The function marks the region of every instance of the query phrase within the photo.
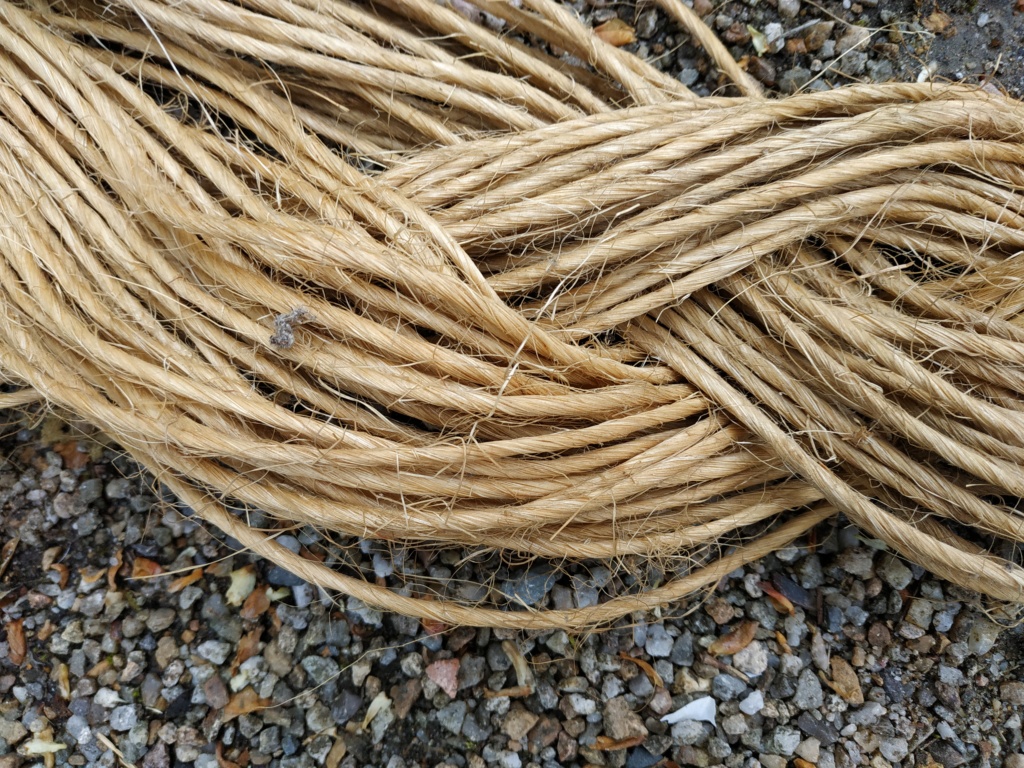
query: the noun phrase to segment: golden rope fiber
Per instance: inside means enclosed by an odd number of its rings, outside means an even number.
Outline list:
[[[111,435],[205,520],[310,581],[387,609],[446,622],[526,628],[591,627],[685,596],[797,537],[837,512],[931,571],[1002,601],[1024,600],[1024,568],[998,553],[1024,540],[1024,399],[1024,105],[971,88],[900,84],[855,87],[770,101],[737,73],[745,98],[698,98],[638,59],[601,43],[551,0],[476,4],[537,41],[538,51],[487,31],[432,0],[378,3],[242,0],[119,0],[106,7],[0,3],[0,366],[2,378],[24,388],[0,399],[9,408],[41,400],[72,412]],[[574,611],[514,610],[498,592],[475,604],[411,577],[404,586],[377,584],[288,551],[229,508],[261,508],[286,525],[401,544],[472,548],[552,561],[641,557],[668,567],[666,583]],[[736,66],[709,40],[724,72]]]

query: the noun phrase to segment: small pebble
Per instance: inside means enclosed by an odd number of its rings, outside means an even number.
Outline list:
[[[764,706],[764,697],[760,690],[754,690],[741,701],[739,705],[740,711],[748,715],[754,715],[760,712]]]
[[[136,705],[123,705],[115,708],[110,714],[109,721],[110,728],[115,731],[122,732],[127,731],[134,727],[138,721],[138,711]]]

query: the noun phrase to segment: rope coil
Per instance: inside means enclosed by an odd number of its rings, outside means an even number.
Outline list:
[[[548,0],[476,4],[592,66],[590,72],[490,33],[432,1],[383,3],[386,15],[349,3],[119,0],[106,13],[0,2],[0,189],[0,374],[27,387],[2,401],[13,406],[38,398],[71,411],[113,436],[196,512],[241,542],[309,580],[387,609],[455,624],[587,628],[693,593],[841,511],[865,531],[939,575],[1003,601],[1024,601],[1024,571],[1011,557],[1024,534],[1019,498],[1024,496],[1024,314],[1020,257],[1024,244],[1024,106],[977,89],[924,85],[859,86],[771,101],[758,97],[701,99],[628,54],[601,44]],[[510,610],[494,591],[476,604],[418,578],[381,584],[290,552],[228,509],[240,504],[342,537],[512,553],[524,559],[683,562],[666,583],[572,611]]]

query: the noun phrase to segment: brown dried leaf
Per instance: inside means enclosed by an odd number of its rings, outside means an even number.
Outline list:
[[[77,440],[61,441],[53,445],[53,449],[57,454],[61,456],[65,468],[71,470],[76,470],[85,467],[89,462],[89,455],[81,450]]]
[[[347,744],[343,737],[338,737],[325,759],[325,768],[338,768],[341,761],[345,756],[347,752]]]
[[[626,749],[639,745],[648,737],[644,735],[618,740],[616,740],[604,735],[598,736],[593,745],[593,749],[601,751],[608,751]]]
[[[239,641],[235,658],[231,665],[230,672],[233,676],[237,671],[238,667],[247,660],[257,655],[260,649],[260,642],[263,629],[260,625],[248,632]]]
[[[746,648],[753,640],[759,624],[755,621],[744,621],[732,632],[715,640],[708,649],[709,653],[717,656],[734,654]]]
[[[622,659],[627,660],[637,665],[647,676],[652,684],[656,688],[665,688],[663,680],[651,664],[641,659],[629,656],[626,652],[620,651],[619,655]]]
[[[786,41],[786,45],[785,49],[788,54],[798,55],[807,53],[806,42],[801,38],[791,38]]]
[[[200,567],[195,567],[186,574],[172,581],[167,588],[168,592],[175,593],[180,591],[199,580],[203,575],[203,569]]]
[[[38,642],[46,642],[54,633],[57,627],[48,618],[42,627],[37,631],[36,638]]]
[[[21,665],[25,659],[27,652],[27,645],[23,627],[23,618],[8,622],[5,626],[9,648],[9,658],[12,663],[17,666]]]
[[[233,696],[224,709],[223,716],[223,722],[226,723],[238,717],[271,706],[270,700],[260,698],[255,691],[250,686]]]
[[[421,624],[424,630],[430,635],[436,635],[447,631],[448,625],[443,622],[428,617],[421,619]]]
[[[67,565],[60,563],[53,563],[50,567],[59,574],[59,580],[58,584],[61,589],[65,588],[68,582],[70,575],[70,570]]]
[[[617,18],[613,18],[603,23],[594,29],[594,34],[599,38],[605,42],[616,47],[620,47],[626,45],[636,42],[635,32],[634,28],[622,20]]]
[[[223,756],[223,743],[219,740],[216,745],[216,750],[215,754],[219,768],[242,768],[238,763],[230,761]]]
[[[945,34],[952,24],[952,18],[947,14],[941,10],[937,10],[922,20],[922,24],[927,30],[936,34]]]
[[[844,659],[834,655],[830,661],[832,681],[826,681],[834,691],[846,701],[851,704],[858,706],[864,703],[863,691],[858,676],[850,664]]]
[[[270,599],[266,588],[257,588],[246,599],[240,611],[240,616],[246,620],[255,620],[269,609],[270,605]]]
[[[84,584],[92,584],[98,582],[106,577],[108,568],[101,568],[95,571],[91,571],[86,568],[80,568],[79,573]]]
[[[0,576],[1,578],[13,560],[15,552],[20,541],[20,537],[16,536],[5,543],[0,552]]]
[[[789,645],[785,636],[781,632],[777,631],[775,633],[776,640],[783,652],[789,655],[793,655],[792,649]]]
[[[160,564],[143,557],[136,557],[133,564],[131,578],[136,579],[152,577],[163,574],[164,570]]]
[[[426,671],[429,678],[443,690],[449,697],[453,699],[457,696],[458,688],[458,679],[457,679],[460,663],[458,659],[445,659],[433,662],[428,666]]]
[[[759,585],[768,597],[770,601],[777,611],[792,616],[795,612],[795,608],[790,600],[772,585],[768,582],[761,582]]]

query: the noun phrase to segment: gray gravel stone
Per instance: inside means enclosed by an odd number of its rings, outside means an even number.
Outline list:
[[[912,571],[900,558],[890,553],[884,553],[877,568],[878,576],[893,589],[898,591],[907,587],[913,579]]]
[[[353,597],[349,597],[346,602],[346,609],[348,614],[353,617],[360,623],[367,626],[376,627],[382,626],[383,622],[383,614],[382,612],[367,605],[357,598]]]
[[[674,641],[661,623],[652,625],[648,629],[645,648],[648,654],[653,657],[660,658],[669,657],[674,647]]]
[[[712,680],[712,694],[721,701],[731,701],[736,699],[744,693],[747,688],[746,684],[734,676],[727,674],[718,674]]]
[[[219,666],[224,664],[232,650],[232,646],[228,643],[220,641],[208,640],[200,644],[196,650],[197,654],[201,657],[214,664]]]
[[[751,677],[757,677],[764,673],[768,666],[768,648],[762,641],[756,640],[733,656],[733,666],[740,671]]]
[[[874,724],[886,711],[885,707],[881,704],[870,700],[858,709],[848,713],[847,718],[848,722],[858,726],[869,726]]]
[[[724,717],[721,723],[722,730],[728,735],[736,737],[741,736],[749,730],[748,719],[741,714],[736,714]]]
[[[698,746],[704,744],[708,738],[708,730],[703,723],[690,720],[683,720],[673,725],[671,732],[673,741],[679,744],[693,746]]]
[[[688,630],[686,630],[675,639],[669,659],[672,663],[678,666],[692,666],[694,661],[693,634]]]
[[[886,737],[881,739],[879,746],[879,751],[882,756],[891,763],[898,763],[908,756],[909,752],[909,745],[907,739],[895,737]]]
[[[853,575],[866,580],[874,576],[874,552],[860,547],[845,550],[839,554],[836,561],[840,568]]]
[[[740,711],[748,715],[754,715],[760,712],[764,706],[764,696],[760,690],[754,690],[741,701],[739,705]]]
[[[967,645],[970,652],[980,656],[989,652],[994,645],[1001,631],[999,626],[988,620],[983,618],[977,620],[972,627],[968,636]]]
[[[78,715],[72,715],[68,720],[65,727],[69,735],[80,745],[92,742],[94,738],[88,722],[85,717]]]
[[[305,716],[305,721],[308,729],[313,733],[319,733],[326,730],[334,725],[334,719],[330,711],[325,705],[319,701],[306,711]]]
[[[528,571],[517,577],[503,582],[501,590],[511,603],[518,605],[534,606],[542,602],[553,587],[557,579],[557,574],[544,570],[539,571]]]
[[[151,612],[146,622],[146,627],[152,632],[159,633],[167,629],[173,624],[177,617],[176,611],[170,608],[160,608]]]
[[[332,659],[319,656],[307,656],[301,660],[301,665],[308,675],[313,683],[317,685],[322,685],[337,677],[340,673],[340,669],[338,663]]]
[[[466,702],[462,700],[455,700],[445,706],[437,711],[437,719],[439,724],[451,733],[458,735],[461,731],[466,714],[467,708]]]
[[[800,0],[779,0],[778,5],[778,9],[781,16],[788,19],[794,19],[798,16],[801,5]]]
[[[802,738],[800,733],[797,729],[787,726],[778,726],[773,731],[770,737],[770,745],[772,752],[778,755],[787,756],[792,756],[801,742]]]
[[[111,711],[109,719],[110,728],[115,731],[122,732],[127,731],[134,727],[138,721],[138,710],[135,705],[129,704],[116,707]]]
[[[801,672],[797,682],[796,691],[792,700],[794,705],[802,710],[818,709],[824,704],[824,695],[822,685],[816,673],[810,668],[806,668]]]

